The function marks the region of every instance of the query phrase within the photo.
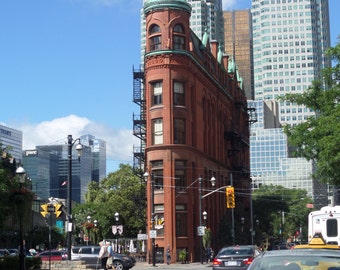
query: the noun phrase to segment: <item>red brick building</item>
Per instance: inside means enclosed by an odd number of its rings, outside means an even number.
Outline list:
[[[191,6],[184,0],[149,0],[144,2],[144,12],[146,19],[146,48],[144,62],[142,105],[141,120],[145,119],[145,158],[144,167],[150,173],[147,189],[147,234],[149,235],[153,218],[156,233],[155,246],[157,253],[156,262],[165,260],[165,248],[170,247],[172,261],[176,261],[180,250],[187,249],[189,262],[201,260],[202,236],[198,236],[198,226],[203,225],[212,230],[211,245],[216,250],[222,245],[248,238],[247,234],[234,236],[232,232],[238,233],[241,217],[245,217],[245,222],[250,222],[249,136],[249,119],[246,98],[237,77],[237,72],[233,62],[219,50],[219,44],[212,42],[205,36],[200,40],[189,27],[189,20],[191,13]],[[235,186],[236,209],[226,209],[225,188],[228,184]],[[148,261],[152,261],[152,239],[148,238]],[[216,177],[216,186],[212,187],[210,181],[211,177]],[[208,212],[206,221],[201,216],[203,211]],[[226,229],[222,228],[223,221],[227,224]],[[230,220],[234,220],[234,229]]]

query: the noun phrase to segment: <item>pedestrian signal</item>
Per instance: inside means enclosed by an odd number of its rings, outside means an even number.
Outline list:
[[[235,208],[235,200],[234,187],[230,186],[226,187],[226,204],[227,208]]]

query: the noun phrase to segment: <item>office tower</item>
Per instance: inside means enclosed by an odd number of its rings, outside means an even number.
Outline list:
[[[308,161],[303,158],[294,158],[290,156],[287,141],[287,137],[280,125],[278,121],[278,109],[277,102],[273,100],[264,101],[260,100],[258,101],[248,101],[248,106],[255,108],[257,113],[258,121],[252,125],[250,136],[250,160],[251,168],[252,188],[256,189],[263,185],[278,185],[287,188],[294,188],[305,189],[310,197],[314,199],[315,207],[319,207],[327,204],[328,200],[327,193],[327,186],[321,183],[312,177],[314,170],[314,165],[312,161]]]
[[[231,57],[233,57],[238,67],[238,71],[240,76],[243,80],[243,90],[244,90],[248,100],[254,99],[254,83],[253,70],[252,29],[251,14],[250,10],[241,10],[225,11],[223,12],[224,22],[224,30],[225,34],[224,39],[224,43],[225,53]]]
[[[253,0],[252,5],[253,39],[255,98],[257,100],[267,100],[274,99],[287,93],[301,93],[308,89],[311,85],[313,80],[318,79],[321,69],[331,66],[330,59],[325,56],[324,52],[330,45],[329,15],[328,4],[328,0]],[[292,125],[303,122],[308,117],[315,114],[310,109],[288,102],[280,102],[279,117],[281,123]]]
[[[224,40],[223,12],[222,7],[222,0],[188,0],[187,2],[191,5],[192,9],[190,20],[190,27],[194,33],[198,36],[199,39],[202,39],[205,33],[207,32],[211,40],[217,41],[221,45],[223,50]]]
[[[12,155],[13,158],[17,161],[15,162],[20,163],[22,159],[22,132],[18,130],[8,127],[4,125],[0,125],[0,144],[1,142],[3,148],[9,147],[8,148],[8,153]]]
[[[92,181],[94,181],[98,182],[106,177],[106,142],[103,140],[95,138],[95,136],[88,134],[80,137],[81,143],[83,145],[88,146],[91,148],[92,158]]]
[[[41,149],[23,150],[23,166],[28,174],[29,178],[31,182],[31,190],[37,195],[37,199],[46,200],[50,197],[60,197],[59,190],[63,186],[59,185],[58,176],[58,168],[59,160],[58,156],[54,153],[46,152]],[[62,188],[66,189],[66,185]]]

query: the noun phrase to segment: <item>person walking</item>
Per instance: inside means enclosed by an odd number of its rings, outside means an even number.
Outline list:
[[[170,264],[171,260],[171,253],[169,243],[166,250],[166,259],[168,266]]]
[[[102,260],[101,261],[101,265],[102,269],[106,270],[106,266],[108,257],[108,251],[107,242],[103,240],[99,243],[100,247],[100,250],[98,255],[98,259]]]

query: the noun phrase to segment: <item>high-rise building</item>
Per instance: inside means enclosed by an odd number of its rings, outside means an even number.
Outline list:
[[[254,99],[254,81],[253,70],[252,29],[251,14],[250,9],[246,10],[223,11],[224,23],[224,30],[225,34],[224,39],[224,43],[225,53],[231,57],[233,57],[237,65],[239,74],[243,81],[243,90],[244,90],[248,100]]]
[[[41,149],[23,150],[23,166],[28,174],[31,182],[31,187],[32,191],[36,194],[38,199],[45,200],[51,197],[60,197],[59,189],[63,187],[59,185],[58,176],[58,167],[59,159],[56,153],[47,152]],[[64,190],[66,187],[64,185]]]
[[[205,33],[209,33],[208,34],[211,40],[217,41],[223,50],[224,42],[224,34],[223,19],[222,0],[186,0],[191,5],[192,9],[190,20],[190,27],[195,34],[201,39],[202,39]]]
[[[60,145],[46,145],[36,146],[36,149],[24,151],[23,164],[26,171],[29,175],[32,181],[32,189],[40,198],[45,200],[51,197],[66,199],[67,195],[68,167],[68,144]],[[83,145],[83,149],[81,157],[79,159],[73,146],[72,151],[72,199],[74,202],[83,203],[85,199],[84,196],[88,189],[88,184],[92,181],[100,181],[99,176],[105,175],[105,161],[104,157],[106,156],[105,149],[106,142],[88,134],[80,137],[80,141]]]
[[[3,148],[7,148],[8,153],[12,155],[13,158],[17,161],[15,162],[20,163],[22,159],[22,132],[18,130],[8,127],[4,125],[0,125],[0,144],[1,142]]]
[[[331,60],[325,56],[325,51],[330,45],[330,34],[328,0],[253,0],[251,10],[252,14],[253,32],[254,76],[255,91],[254,96],[256,100],[269,100],[274,99],[287,93],[301,93],[308,89],[311,85],[313,80],[318,79],[321,69],[331,66]],[[302,122],[315,113],[303,106],[299,106],[293,103],[287,102],[280,102],[279,107],[279,119],[282,124],[294,125]]]
[[[96,138],[92,135],[88,134],[80,137],[81,143],[83,145],[88,146],[91,148],[92,158],[92,181],[94,181],[98,182],[106,177],[106,142],[103,140]]]
[[[294,158],[290,156],[286,135],[283,131],[278,120],[278,109],[277,102],[273,100],[260,101],[248,101],[248,106],[256,109],[258,121],[252,125],[250,136],[250,159],[251,169],[252,187],[254,190],[258,188],[262,185],[275,185],[283,186],[287,188],[292,188],[305,189],[310,197],[314,199],[315,205],[317,207],[327,204],[328,200],[327,193],[327,186],[321,183],[312,177],[315,168],[313,162],[302,158]]]

